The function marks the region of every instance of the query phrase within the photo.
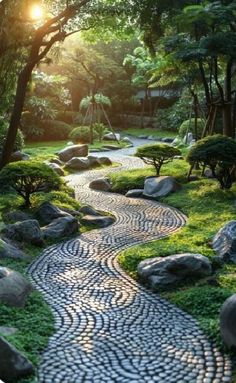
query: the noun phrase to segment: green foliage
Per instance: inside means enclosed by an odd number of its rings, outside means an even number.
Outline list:
[[[49,99],[45,99],[37,96],[35,95],[31,95],[26,105],[34,117],[41,120],[42,119],[54,119],[56,115],[56,111],[51,103]]]
[[[55,120],[43,120],[41,124],[43,130],[43,134],[42,139],[46,141],[61,140],[68,139],[70,133],[72,129],[72,127],[68,124],[64,122]]]
[[[195,119],[193,118],[189,119],[191,120],[186,120],[180,125],[179,130],[179,135],[182,139],[186,136],[187,132],[190,133],[192,133],[195,138]],[[197,120],[197,137],[198,139],[201,138],[203,130],[205,125],[205,121],[203,119],[199,118]]]
[[[22,113],[21,122],[21,128],[26,140],[34,140],[41,139],[44,133],[44,132],[41,126],[40,127],[40,123],[37,119],[33,114],[33,113],[29,111],[26,111]]]
[[[5,142],[8,129],[8,124],[3,117],[0,117],[0,152]],[[17,135],[14,146],[14,151],[22,150],[22,149],[24,146],[24,137],[21,131],[21,130],[18,129]]]
[[[21,162],[17,162],[11,163],[6,166],[1,170],[0,175],[0,184],[5,186],[3,188],[11,188],[15,190],[25,201],[25,206],[27,207],[31,205],[30,198],[31,194],[38,192],[46,183],[48,190],[58,189],[60,187],[61,183],[60,177],[50,168],[46,165],[42,163],[35,161],[23,161]]]
[[[219,333],[219,315],[220,309],[224,302],[228,298],[233,294],[231,289],[207,286],[198,286],[167,294],[163,294],[168,300],[195,317],[199,322],[201,326],[208,334],[212,338],[221,346],[221,337]]]
[[[22,114],[21,123],[23,132],[27,140],[34,141],[44,140],[46,141],[57,140],[61,140],[68,139],[69,134],[72,129],[71,125],[67,124],[66,122],[55,120],[50,119],[44,120],[39,119],[31,112],[27,111]]]
[[[5,337],[8,340],[31,360],[33,364],[37,364],[39,361],[40,355],[46,347],[49,337],[53,334],[54,325],[53,327],[53,317],[51,311],[44,301],[41,294],[37,292],[33,292],[29,297],[24,309],[14,308],[1,304],[0,307],[0,326],[8,326],[15,327],[19,330],[13,335]],[[12,267],[11,262],[5,262],[4,266]],[[20,260],[17,265],[15,263],[14,268],[19,269]]]
[[[176,137],[176,133],[168,130],[159,130],[159,128],[155,129],[156,128],[130,128],[125,130],[125,133],[135,137],[137,137],[140,135],[150,136],[151,134],[153,137],[160,138],[165,138],[167,137],[174,138]]]
[[[90,96],[88,96],[82,99],[80,105],[80,109],[86,109],[93,103],[111,107],[111,102],[109,98],[108,97],[103,95],[104,94],[97,93],[99,94],[95,94],[94,97]]]
[[[129,190],[138,188],[141,189],[145,186],[144,185],[145,178],[149,176],[155,176],[155,170],[151,167],[147,167],[139,169],[133,169],[132,172],[128,171],[117,172],[108,174],[112,182],[112,191],[124,194]],[[188,169],[188,165],[184,160],[175,159],[171,163],[163,165],[162,172],[163,175],[170,175],[174,177],[179,183],[187,183],[186,176]]]
[[[206,137],[198,141],[190,150],[187,157],[187,161],[192,165],[195,163],[199,163],[204,166],[209,166],[212,171],[213,175],[218,179],[222,188],[231,188],[233,180],[233,171],[236,165],[236,142],[231,138],[220,135],[215,135]]]
[[[143,160],[145,163],[150,164],[154,166],[156,170],[156,174],[158,175],[160,174],[160,170],[163,164],[169,162],[173,160],[174,156],[181,155],[181,154],[180,150],[176,148],[166,144],[156,144],[152,145],[147,145],[138,148],[135,155]]]
[[[162,202],[180,209],[188,218],[187,224],[179,231],[167,238],[133,247],[123,252],[119,257],[119,261],[122,267],[132,276],[136,278],[136,272],[138,263],[145,259],[155,257],[164,257],[170,255],[187,252],[198,253],[202,254],[210,258],[214,256],[214,252],[210,244],[213,237],[218,230],[226,223],[231,220],[235,219],[235,208],[232,203],[235,199],[236,185],[232,186],[232,191],[227,191],[219,189],[214,179],[203,179],[189,183],[186,182],[187,163],[182,160],[175,160],[170,164],[163,166],[164,174],[173,175],[178,181],[182,183],[182,187],[179,191],[161,199]],[[186,287],[167,294],[162,294],[166,298],[195,317],[206,332],[221,344],[219,330],[219,308],[226,298],[236,292],[236,280],[235,275],[236,269],[236,265],[226,265],[215,277],[217,287],[213,287],[202,281],[201,284],[190,287]],[[145,168],[125,172],[115,173],[109,175],[112,181],[114,191],[126,192],[128,189],[142,188],[145,177],[153,174],[152,168]],[[130,183],[127,188],[128,181]]]
[[[98,123],[98,122],[94,124],[93,123],[93,128],[96,133],[96,137],[97,136],[99,141],[101,142],[103,138],[103,137],[107,132],[108,134],[108,130],[107,127],[102,123]]]
[[[60,208],[65,208],[73,210],[77,210],[80,208],[80,204],[76,199],[72,197],[72,190],[69,189],[71,188],[66,187],[62,187],[60,191],[53,191],[46,193],[35,193],[31,198],[32,203],[32,207],[36,207],[40,205],[42,203],[46,201],[49,201],[55,205]]]
[[[236,165],[236,142],[231,138],[220,135],[215,135],[213,136],[209,136],[204,138],[200,140],[190,149],[187,159],[189,163],[193,163],[198,162],[210,165],[215,162],[226,162],[232,165]]]
[[[56,120],[64,122],[67,124],[71,124],[78,123],[76,124],[82,123],[83,117],[81,113],[72,111],[59,111],[56,115]]]
[[[177,131],[182,122],[188,118],[189,116],[189,98],[184,97],[178,100],[178,101],[168,108],[164,109],[159,109],[156,118],[158,129],[172,131]]]
[[[74,143],[90,143],[90,127],[86,126],[80,126],[73,129],[70,134],[69,137]],[[93,137],[95,138],[99,137],[98,136],[97,132],[93,129]]]

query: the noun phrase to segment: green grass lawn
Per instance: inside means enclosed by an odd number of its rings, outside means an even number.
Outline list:
[[[124,270],[134,278],[138,277],[136,273],[138,263],[146,258],[157,257],[164,257],[173,254],[185,252],[200,253],[210,258],[215,254],[210,245],[213,236],[224,224],[231,220],[235,220],[236,210],[234,203],[236,196],[236,185],[230,190],[226,191],[220,190],[217,181],[206,179],[201,179],[197,181],[188,183],[186,177],[188,166],[184,160],[176,160],[162,168],[161,175],[173,175],[182,185],[182,189],[160,200],[160,201],[177,208],[187,215],[188,219],[186,226],[176,233],[167,238],[134,247],[123,252],[119,257],[119,261]],[[163,296],[198,319],[200,324],[204,330],[220,344],[219,325],[219,309],[226,298],[236,292],[236,265],[227,265],[216,274],[212,285],[204,281],[192,284],[167,293],[162,293]],[[117,173],[110,174],[113,184],[113,190],[122,193],[132,188],[143,188],[145,176],[154,175],[153,169],[149,167],[146,168]]]
[[[56,156],[56,153],[66,147],[67,145],[68,140],[64,141],[41,142],[32,142],[26,143],[24,150],[25,153],[29,154],[32,158],[36,158],[40,160],[45,160],[50,159]],[[105,141],[101,142],[96,142],[92,145],[88,145],[90,149],[95,149],[102,150],[103,146],[106,145],[113,145],[120,146],[120,148],[123,148],[127,146],[127,143],[122,142],[118,143],[117,141]]]
[[[174,138],[179,134],[177,132],[169,131],[159,130],[156,128],[130,128],[123,131],[123,134],[126,134],[131,135],[136,137],[140,135],[154,136],[155,137],[163,138],[167,137]]]
[[[31,362],[35,365],[39,364],[40,354],[46,346],[48,341],[49,336],[53,334],[54,328],[54,321],[50,309],[45,302],[41,294],[37,292],[33,292],[28,299],[25,308],[19,308],[9,307],[3,304],[0,305],[0,326],[10,326],[15,327],[19,330],[13,335],[5,337],[25,355],[29,358]],[[81,206],[78,202],[68,194],[72,191],[66,187],[61,191],[53,191],[49,193],[35,193],[32,198],[32,211],[36,209],[43,201],[49,201],[61,208],[77,209]],[[0,266],[11,268],[23,274],[27,277],[26,273],[29,265],[44,249],[31,246],[25,246],[24,250],[27,256],[24,260],[0,259]],[[19,209],[22,204],[23,199],[15,194],[0,194],[0,229],[3,225],[2,214],[6,211]],[[33,383],[35,378],[31,377],[20,382],[24,383]],[[85,227],[81,227],[82,232],[89,229]],[[47,246],[51,243],[48,243],[44,246]]]

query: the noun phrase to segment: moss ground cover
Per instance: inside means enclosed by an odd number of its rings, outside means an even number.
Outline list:
[[[130,128],[123,131],[124,134],[128,134],[136,137],[140,135],[152,136],[162,138],[169,137],[171,138],[175,138],[178,134],[179,133],[167,130],[161,130],[153,128]]]
[[[27,143],[24,149],[24,152],[30,155],[32,159],[35,158],[41,160],[46,160],[52,158],[54,158],[57,152],[61,150],[67,146],[67,144],[68,140],[65,141],[61,140],[63,141],[41,142]],[[118,145],[122,148],[126,147],[127,143],[120,142],[119,144],[115,141],[104,141],[102,142],[96,142],[92,145],[88,145],[90,149],[95,149],[102,150],[102,147],[107,144],[112,145]]]
[[[15,327],[19,330],[13,335],[5,337],[26,356],[27,356],[34,365],[38,365],[40,358],[40,354],[46,346],[48,341],[49,336],[53,334],[54,322],[50,309],[45,302],[42,295],[38,292],[34,292],[29,296],[25,308],[14,308],[1,304],[0,307],[0,326],[8,326]],[[32,210],[36,209],[43,201],[48,200],[61,208],[78,209],[81,205],[69,195],[70,190],[66,188],[62,191],[53,191],[49,193],[36,193],[32,198]],[[26,246],[24,250],[27,254],[27,258],[23,260],[3,259],[0,260],[0,266],[8,267],[27,275],[27,268],[32,261],[42,252],[42,249],[36,248],[32,246]],[[22,203],[22,199],[15,194],[0,194],[0,229],[3,224],[2,219],[2,214],[9,209],[13,210],[18,209]],[[37,380],[33,377],[20,381],[23,383],[32,383]],[[82,227],[82,232],[89,229],[85,227]],[[47,242],[46,246],[51,244]]]
[[[120,264],[132,277],[136,278],[136,271],[138,263],[146,258],[157,257],[164,257],[173,254],[185,252],[199,253],[211,258],[215,254],[210,245],[212,238],[219,228],[229,221],[235,219],[236,213],[236,208],[234,204],[236,197],[236,185],[233,186],[231,190],[225,191],[219,189],[218,181],[207,179],[202,179],[187,184],[186,177],[188,166],[184,160],[175,160],[173,163],[163,166],[162,175],[173,175],[182,185],[182,189],[160,200],[162,202],[179,209],[187,215],[188,219],[186,226],[175,234],[167,238],[128,249],[120,255],[119,260]],[[198,319],[201,326],[210,336],[220,343],[219,327],[219,309],[227,297],[236,292],[236,265],[227,265],[215,275],[211,283],[203,281],[180,288],[179,290],[162,294],[166,298]],[[125,192],[129,189],[142,187],[146,176],[154,175],[154,169],[148,168],[134,170],[132,173],[126,172],[114,173],[110,175],[113,183],[113,190],[117,192]]]

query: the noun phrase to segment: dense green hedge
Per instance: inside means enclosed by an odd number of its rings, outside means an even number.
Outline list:
[[[193,118],[190,119],[192,120],[186,120],[180,125],[179,132],[179,136],[182,138],[184,138],[187,133],[192,133],[195,137],[195,119]],[[198,137],[196,138],[201,138],[205,123],[203,119],[198,118],[197,121],[197,129]]]
[[[208,167],[212,170],[212,175],[218,179],[222,189],[229,189],[232,185],[233,180],[234,182],[234,170],[236,166],[236,142],[231,138],[225,136],[219,135],[212,135],[199,140],[196,144],[192,146],[187,156],[187,160],[192,166],[196,163],[200,164],[204,167]]]
[[[90,143],[90,127],[86,126],[78,126],[72,130],[69,136],[70,139],[75,143]],[[93,131],[93,137],[94,139],[98,138],[98,134],[96,130],[94,128]]]
[[[0,151],[4,144],[6,137],[8,128],[8,124],[5,120],[4,118],[0,117]],[[18,130],[16,140],[14,146],[14,151],[22,150],[22,149],[24,145],[24,137],[21,131],[22,130]]]

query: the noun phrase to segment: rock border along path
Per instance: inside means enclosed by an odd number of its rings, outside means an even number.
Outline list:
[[[78,199],[83,202],[101,210],[111,212],[116,218],[116,223],[107,228],[88,232],[73,240],[49,248],[30,266],[29,273],[35,287],[42,292],[55,317],[55,333],[51,338],[42,358],[38,379],[41,383],[145,383],[179,383],[183,382],[202,383],[215,383],[230,382],[231,370],[230,361],[217,350],[206,337],[192,317],[141,286],[124,273],[117,263],[117,254],[130,246],[157,239],[170,234],[182,227],[186,221],[185,216],[175,209],[158,203],[142,199],[129,199],[120,195],[95,191],[88,189],[89,182],[109,172],[143,166],[139,160],[131,157],[122,157],[118,159],[122,164],[121,168],[86,172],[69,177],[75,188]]]

